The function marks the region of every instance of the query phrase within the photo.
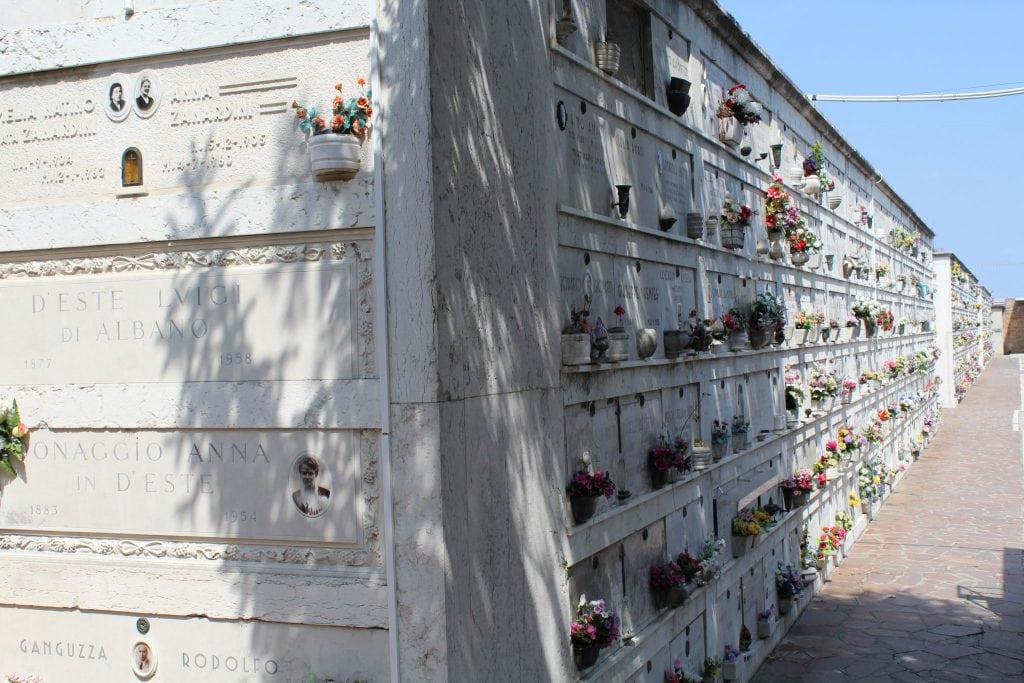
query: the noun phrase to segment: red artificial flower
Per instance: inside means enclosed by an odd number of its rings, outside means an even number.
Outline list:
[[[625,310],[621,305],[616,307],[613,311],[615,315],[620,316],[625,314]]]

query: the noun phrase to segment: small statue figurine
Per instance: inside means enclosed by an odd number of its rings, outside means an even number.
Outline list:
[[[602,318],[598,317],[597,321],[591,334],[592,362],[601,362],[610,345],[607,328]]]

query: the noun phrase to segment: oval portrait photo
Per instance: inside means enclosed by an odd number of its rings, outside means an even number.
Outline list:
[[[105,112],[110,119],[117,122],[122,121],[129,115],[132,109],[130,100],[129,79],[123,74],[115,74],[108,80],[103,100]]]
[[[143,118],[147,118],[153,115],[159,106],[160,102],[160,88],[153,71],[143,71],[136,79],[133,94],[133,107],[137,115]]]
[[[308,517],[317,517],[323,514],[329,507],[332,493],[332,477],[330,472],[319,458],[307,453],[299,456],[293,465],[291,478],[292,484],[292,501],[301,513]]]

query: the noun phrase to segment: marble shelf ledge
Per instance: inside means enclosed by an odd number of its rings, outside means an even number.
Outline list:
[[[641,669],[645,663],[663,649],[702,613],[712,615],[723,592],[765,557],[772,549],[780,547],[780,541],[786,534],[791,533],[802,523],[802,516],[793,511],[785,514],[774,527],[759,538],[757,544],[740,558],[730,558],[723,568],[720,576],[692,593],[681,607],[665,610],[654,619],[643,626],[617,649],[592,669],[587,671],[581,680],[624,680],[633,672]],[[800,605],[795,604],[788,618],[795,620],[797,614],[809,601],[801,601]],[[771,649],[755,650],[752,645],[751,655],[767,656]]]

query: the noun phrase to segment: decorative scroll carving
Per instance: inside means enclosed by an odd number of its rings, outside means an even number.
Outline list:
[[[281,263],[314,262],[330,258],[341,260],[347,256],[350,248],[363,265],[370,260],[356,242],[348,244],[338,242],[328,245],[285,245],[192,251],[176,251],[161,253],[151,253],[137,256],[125,255],[72,259],[20,262],[0,264],[0,279],[16,277],[38,277],[167,270]]]

